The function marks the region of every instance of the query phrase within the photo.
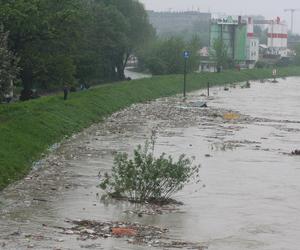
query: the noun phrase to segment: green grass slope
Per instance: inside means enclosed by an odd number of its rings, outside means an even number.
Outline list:
[[[42,153],[46,151],[50,146],[65,137],[80,131],[94,123],[101,121],[104,117],[133,103],[149,101],[160,97],[173,95],[182,92],[183,82],[181,75],[173,75],[169,76],[162,76],[126,82],[112,84],[108,84],[86,91],[75,93],[71,93],[67,101],[63,101],[62,95],[50,96],[27,102],[8,105],[0,105],[0,190],[10,183],[21,178],[28,173],[34,161],[40,158]],[[255,79],[267,78],[271,77],[271,69],[253,69],[255,70],[235,71],[228,71],[221,73],[205,73],[188,75],[188,81],[187,90],[190,91],[206,87],[208,80],[212,85],[218,85]],[[293,76],[300,75],[300,67],[291,67],[289,68],[283,68],[279,70],[279,76]]]

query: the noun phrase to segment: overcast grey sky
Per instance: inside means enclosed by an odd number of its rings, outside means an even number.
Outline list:
[[[195,10],[199,9],[200,11],[205,12],[209,11],[213,13],[225,13],[235,15],[244,14],[242,15],[251,14],[260,14],[268,18],[275,18],[279,16],[285,20],[286,20],[290,28],[290,13],[284,12],[284,9],[295,8],[300,8],[300,1],[298,0],[251,0],[247,1],[243,0],[188,0],[138,0],[144,4],[147,10],[175,11],[180,10]],[[300,11],[294,13],[294,30],[298,33],[300,33]]]

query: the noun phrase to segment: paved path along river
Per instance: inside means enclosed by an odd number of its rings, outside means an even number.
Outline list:
[[[25,179],[9,187],[0,194],[0,249],[161,249],[152,247],[132,245],[127,243],[125,239],[102,239],[81,241],[74,235],[62,234],[61,228],[70,226],[67,220],[86,219],[105,221],[136,221],[142,224],[160,226],[170,229],[167,236],[171,239],[194,242],[213,250],[217,249],[228,250],[254,249],[273,250],[279,249],[292,250],[298,249],[300,244],[300,157],[290,155],[292,151],[300,147],[300,78],[289,78],[278,83],[264,82],[252,82],[250,88],[242,88],[238,85],[226,91],[222,88],[216,88],[211,91],[211,98],[204,97],[205,90],[189,93],[186,103],[179,97],[164,98],[153,102],[134,105],[107,118],[105,122],[94,126],[54,147],[47,157],[34,165],[35,170]],[[176,157],[182,153],[196,157],[195,163],[201,163],[201,183],[191,183],[173,198],[184,203],[173,211],[149,214],[145,214],[141,217],[131,211],[145,208],[122,201],[101,200],[102,191],[97,188],[99,171],[110,170],[112,165],[114,151],[124,151],[130,153],[135,146],[144,143],[154,128],[158,133],[156,153],[165,152]],[[206,100],[209,107],[205,109],[199,108],[197,104],[199,100]]]

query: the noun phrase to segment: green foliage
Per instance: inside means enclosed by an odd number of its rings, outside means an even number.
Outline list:
[[[268,66],[267,63],[266,63],[262,61],[257,61],[255,65],[256,68],[260,69],[264,68]]]
[[[172,74],[178,74],[183,72],[184,68],[184,62],[183,53],[185,50],[189,51],[191,56],[188,60],[188,71],[192,72],[199,68],[200,61],[200,57],[199,52],[201,45],[199,37],[195,36],[189,41],[185,42],[181,37],[173,37],[166,39],[158,39],[143,52],[139,54],[139,65],[142,69],[144,68],[149,69],[151,73],[155,75]]]
[[[213,44],[213,54],[216,60],[218,72],[222,71],[221,70],[221,68],[229,68],[230,62],[228,55],[228,49],[224,43],[221,39],[216,39]]]
[[[285,57],[280,58],[276,63],[275,66],[280,67],[287,67],[293,65],[294,61],[293,63],[293,58]]]
[[[200,166],[192,166],[192,161],[184,155],[180,155],[178,161],[174,162],[172,156],[167,156],[163,152],[157,159],[154,155],[155,139],[153,134],[150,141],[146,141],[144,147],[140,145],[134,150],[134,155],[132,159],[130,159],[127,153],[118,153],[115,157],[111,176],[105,173],[101,180],[100,187],[114,197],[125,197],[134,202],[157,201],[167,201],[175,193],[181,190],[185,184],[189,182],[192,176],[200,177],[198,174]]]
[[[63,94],[45,97],[27,102],[0,105],[0,189],[4,187],[13,181],[23,177],[30,170],[32,163],[40,158],[47,148],[64,138],[85,128],[96,122],[100,122],[105,117],[121,109],[134,103],[147,101],[161,97],[170,96],[182,92],[182,75],[171,75],[131,81],[120,84],[107,84],[100,87],[81,92],[71,93],[67,101],[63,101]],[[230,71],[226,71],[219,74],[210,73],[190,74],[187,83],[187,91],[190,91],[202,88],[206,88],[208,80],[211,84],[211,86],[244,81],[252,79],[272,78],[272,69],[252,69],[254,70]],[[300,71],[299,67],[282,68],[278,72],[278,76],[300,75]]]
[[[300,43],[298,43],[294,48],[296,55],[294,58],[294,61],[295,65],[300,65]]]
[[[94,4],[87,7],[87,11],[90,15],[86,22],[86,28],[84,32],[84,38],[81,50],[78,51],[77,62],[77,77],[80,82],[97,82],[107,80],[107,81],[120,79],[116,70],[116,65],[119,58],[123,58],[123,55],[129,42],[126,33],[128,32],[129,26],[128,22],[124,16],[115,8],[117,7],[111,5],[107,6],[103,4]]]
[[[201,40],[199,36],[195,35],[191,37],[191,38],[187,43],[186,48],[187,46],[187,51],[190,51],[190,56],[187,62],[188,62],[188,70],[191,72],[195,71],[199,69],[200,61],[200,54],[199,52],[201,48]]]
[[[147,40],[154,36],[154,29],[149,23],[147,15],[142,4],[137,1],[129,0],[97,0],[86,6],[89,17],[89,22],[85,31],[85,40],[83,51],[79,56],[78,71],[78,77],[80,81],[99,81],[99,78],[103,80],[125,80],[124,70],[129,56],[143,47]]]
[[[8,32],[3,32],[3,28],[4,27],[0,26],[0,102],[7,95],[8,95],[12,88],[11,83],[17,79],[17,74],[18,76],[19,69],[17,65],[18,61],[17,57],[10,51],[9,51],[7,43],[8,37]]]
[[[80,38],[81,24],[83,15],[80,10],[81,4],[80,0],[64,0],[51,1],[33,0],[29,1],[21,0],[2,0],[1,3],[0,19],[4,25],[5,29],[10,31],[9,40],[9,44],[11,48],[20,58],[20,64],[21,70],[20,75],[24,89],[30,89],[34,86],[39,87],[40,84],[45,87],[49,84],[60,84],[64,82],[74,81],[73,74],[69,75],[73,70],[74,66],[71,62],[75,51],[78,49],[78,42]]]
[[[4,25],[5,31],[9,31],[9,47],[20,59],[21,70],[20,75],[24,89],[29,91],[32,87],[46,89],[54,87],[60,87],[66,83],[87,82],[93,83],[107,81],[124,80],[124,69],[129,55],[141,47],[149,37],[154,35],[154,31],[148,20],[147,14],[142,4],[134,0],[16,0],[0,0],[1,7],[0,12],[0,22]]]

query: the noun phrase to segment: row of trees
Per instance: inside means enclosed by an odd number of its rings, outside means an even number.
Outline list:
[[[190,51],[190,56],[188,60],[188,66],[187,64],[188,71],[194,71],[198,69],[200,61],[200,56],[199,51],[201,47],[200,37],[194,35],[189,41],[185,41],[183,38],[179,37],[162,38],[158,38],[150,44],[143,50],[138,52],[139,61],[139,65],[142,70],[149,70],[152,74],[156,75],[169,74],[175,74],[182,73],[184,68],[184,64],[183,51]]]
[[[0,0],[0,22],[4,28],[4,38],[8,38],[8,48],[13,52],[9,52],[19,57],[20,77],[20,82],[25,91],[29,92],[33,87],[43,89],[57,88],[66,83],[85,82],[89,83],[124,79],[124,69],[129,55],[141,49],[155,34],[154,30],[148,21],[147,13],[139,2],[134,0]],[[12,63],[17,60],[13,59],[8,62]],[[1,47],[5,48],[5,42]],[[1,79],[1,90],[3,85]]]
[[[147,70],[156,75],[161,74],[177,74],[183,72],[183,51],[188,50],[191,55],[188,61],[188,70],[193,71],[199,68],[201,41],[197,35],[188,40],[179,37],[157,38],[154,29],[149,23],[147,14],[142,4],[135,0],[0,0],[0,100],[9,92],[10,84],[18,75],[20,84],[23,88],[23,100],[29,98],[32,88],[49,90],[50,89],[61,88],[63,84],[89,83],[89,84],[121,80],[125,79],[124,70],[128,59],[131,54],[138,55],[140,69]],[[227,49],[222,41],[215,41],[212,48],[218,68],[224,68],[232,66],[232,62],[227,57]],[[293,63],[300,63],[300,49],[296,47],[297,55]],[[258,35],[263,36],[264,32],[260,29],[255,29]]]

